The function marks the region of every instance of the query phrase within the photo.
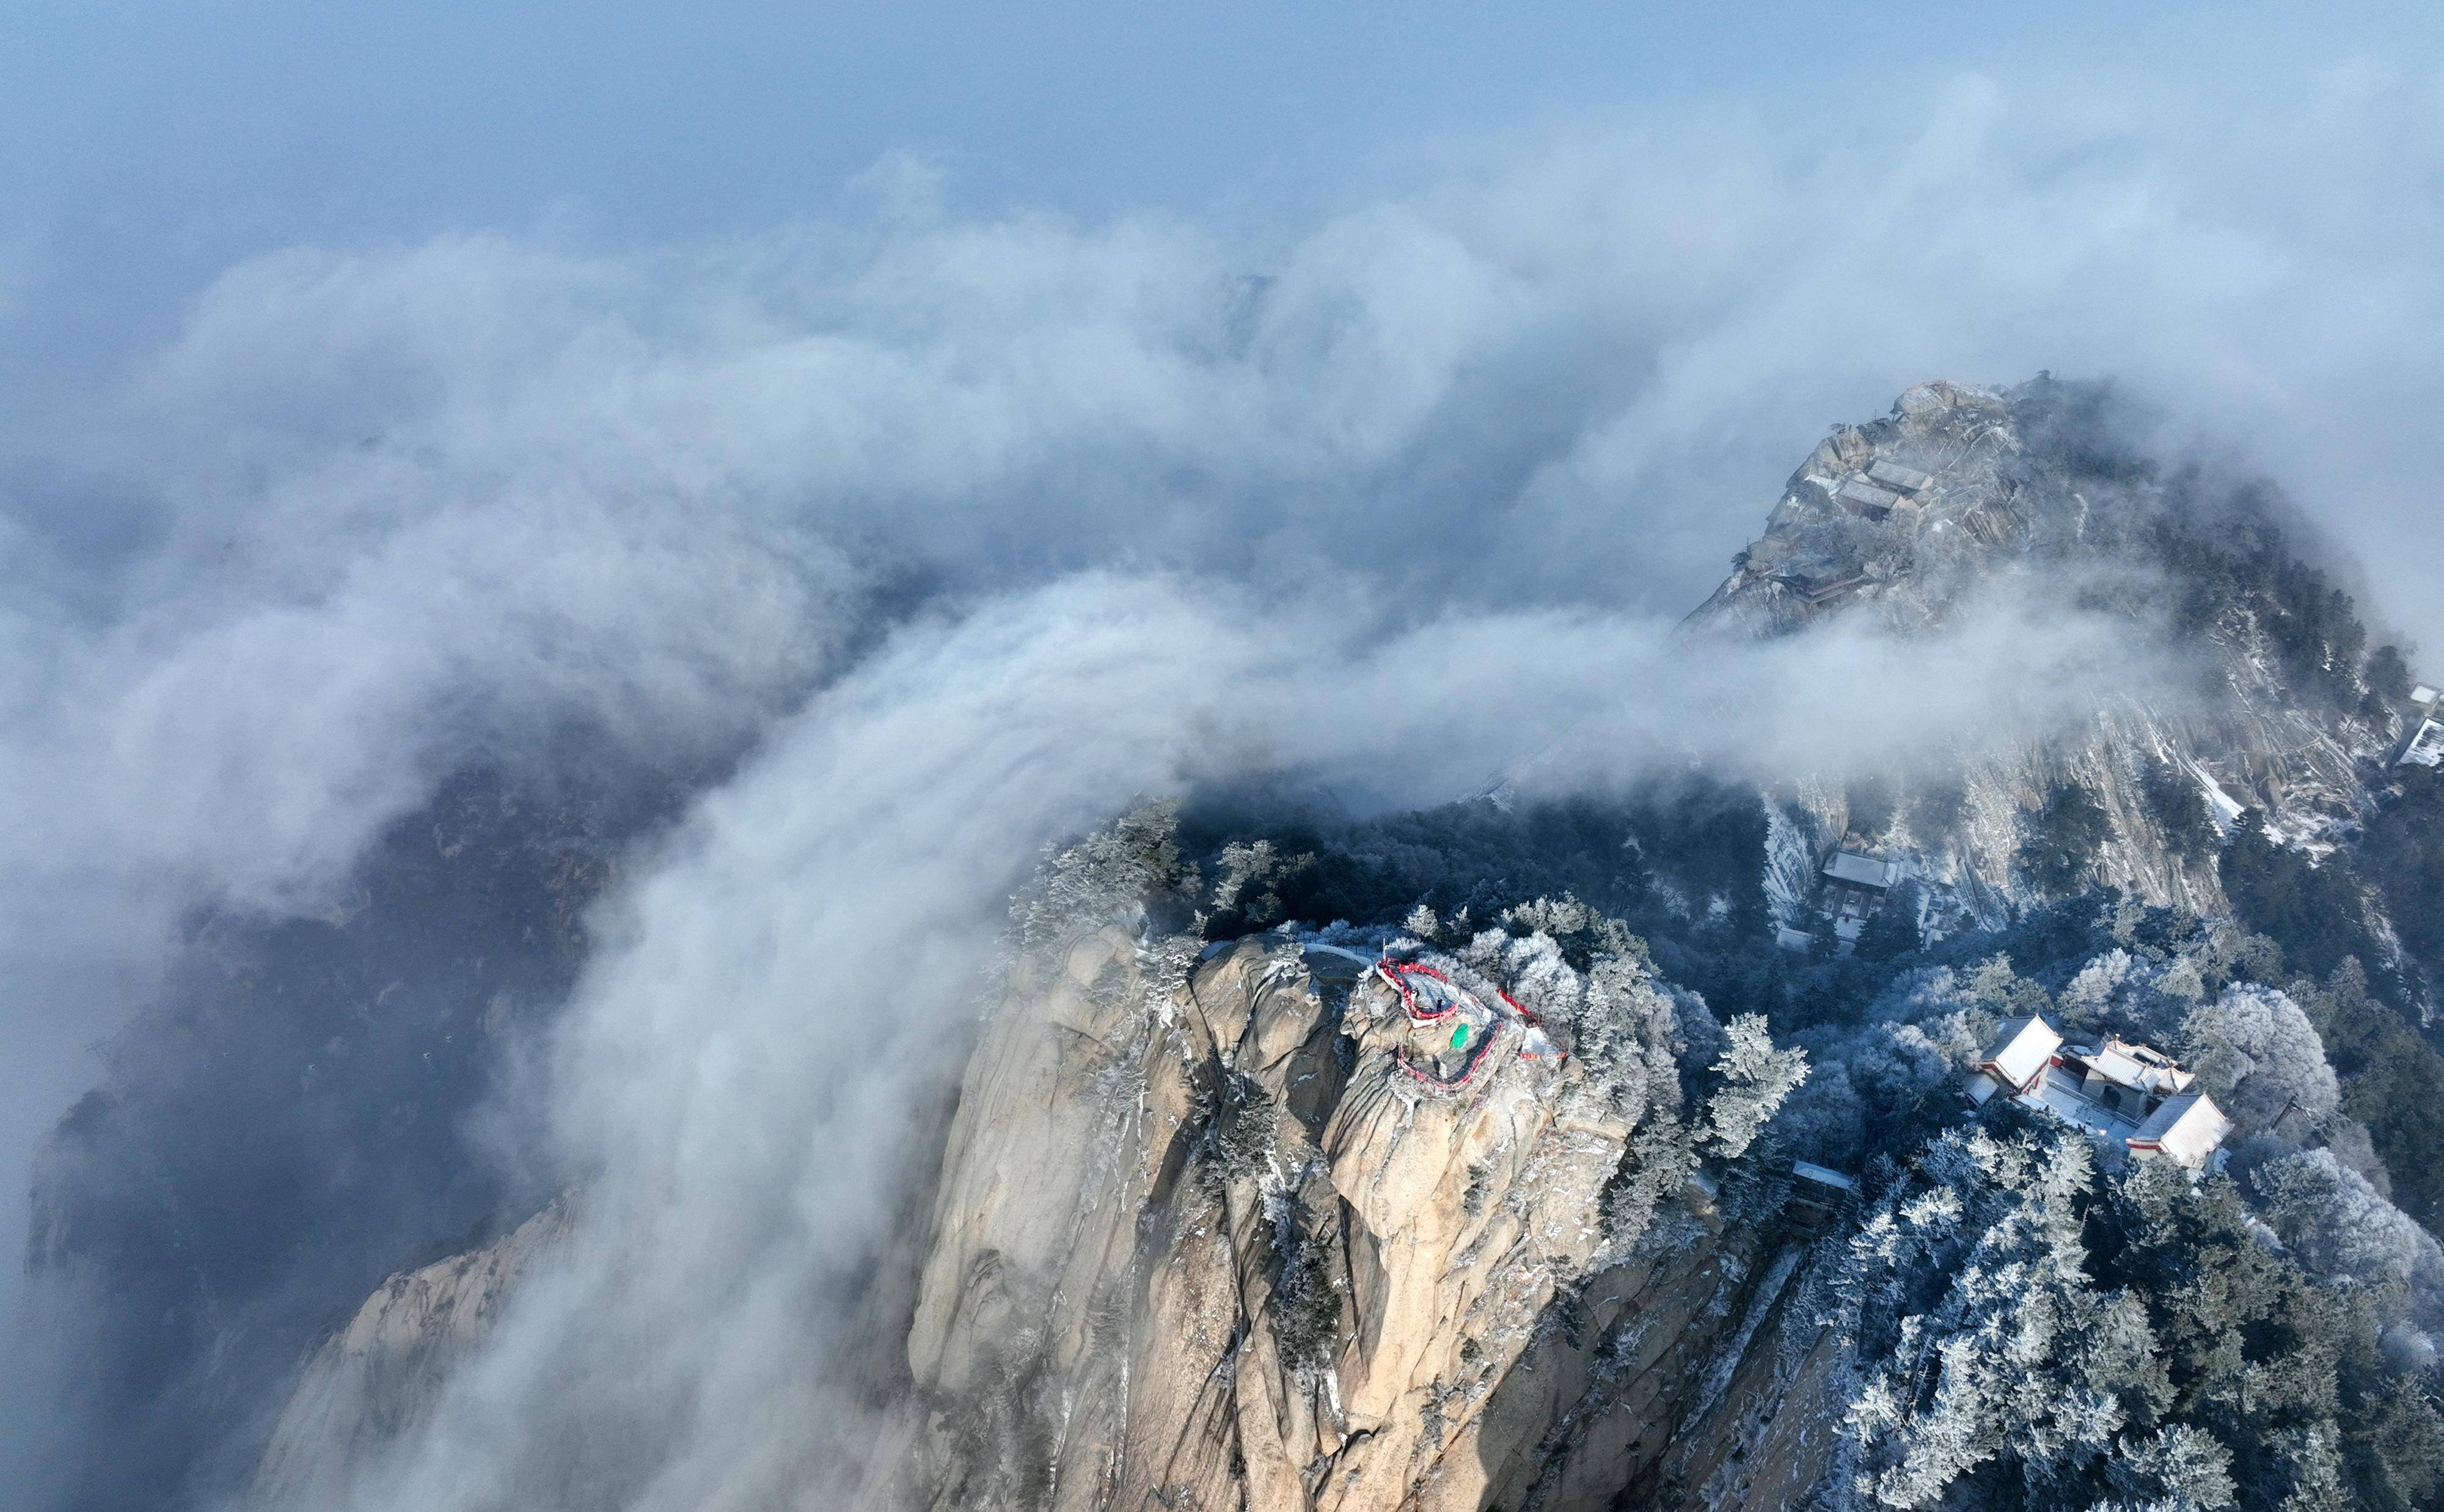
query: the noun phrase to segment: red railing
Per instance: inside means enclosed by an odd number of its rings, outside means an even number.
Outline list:
[[[1421,963],[1397,962],[1386,958],[1378,962],[1376,968],[1400,997],[1406,1018],[1414,1024],[1436,1023],[1452,1018],[1465,1003],[1481,1001],[1458,986],[1444,972]],[[1452,1090],[1470,1085],[1489,1062],[1494,1043],[1500,1037],[1506,1015],[1495,1010],[1474,1054],[1458,1077],[1448,1079],[1417,1065],[1403,1048],[1396,1052],[1396,1063],[1412,1078],[1438,1089]],[[1454,996],[1439,1007],[1426,1006],[1405,978],[1414,975],[1425,976],[1447,986]],[[1541,1035],[1544,1028],[1543,1020],[1506,991],[1496,987],[1495,993],[1509,1018]],[[1542,1052],[1531,1049],[1524,1037],[1520,1051],[1522,1059],[1565,1059],[1558,1046]]]

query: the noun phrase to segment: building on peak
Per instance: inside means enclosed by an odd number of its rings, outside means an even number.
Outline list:
[[[1803,1227],[1813,1229],[1842,1215],[1856,1206],[1859,1185],[1854,1177],[1806,1160],[1793,1160],[1791,1169],[1790,1213]]]
[[[1846,851],[1836,851],[1827,859],[1823,869],[1825,876],[1833,882],[1871,890],[1879,896],[1899,879],[1900,867],[1898,863]]]
[[[2116,1101],[2137,1112],[2139,1103],[2186,1092],[2195,1078],[2152,1047],[2109,1037],[2101,1047],[2086,1054],[2083,1094],[2095,1101]]]
[[[2161,1156],[2195,1171],[2212,1159],[2234,1126],[2206,1093],[2187,1093],[2164,1100],[2125,1142],[2137,1154]]]
[[[1898,494],[1859,478],[1853,478],[1842,482],[1832,496],[1852,512],[1872,519],[1880,520],[1886,517],[1900,498]]]
[[[1869,461],[1861,475],[1848,478],[1831,490],[1832,498],[1852,513],[1876,521],[1883,521],[1904,505],[1913,518],[1919,505],[1913,497],[1934,481],[1932,474],[1888,458],[1877,457]]]
[[[2064,1041],[2041,1015],[2009,1019],[2001,1025],[1979,1065],[1979,1075],[1990,1079],[1982,1093],[1973,1079],[1971,1096],[1981,1104],[2000,1090],[2017,1097],[2037,1085]]]
[[[1867,478],[1877,485],[1898,493],[1915,493],[1925,488],[1932,480],[1931,474],[1894,461],[1879,458],[1867,469]]]
[[[1832,915],[1835,935],[1845,944],[1855,943],[1863,930],[1865,919],[1880,907],[1903,876],[1902,864],[1839,849],[1828,857],[1822,868],[1822,886],[1825,906]]]
[[[2412,690],[2411,700],[2413,708],[2405,719],[2405,734],[2394,759],[2394,764],[2435,767],[2444,765],[2444,693],[2432,686],[2421,684]]]
[[[2135,1158],[2168,1158],[2194,1171],[2213,1161],[2234,1126],[2205,1092],[2192,1090],[2195,1077],[2152,1047],[2113,1037],[2099,1047],[2070,1044],[2043,1016],[2025,1016],[2001,1023],[1967,1085],[1969,1096],[1979,1106],[2002,1096],[2079,1127],[2101,1144],[2122,1149]]]

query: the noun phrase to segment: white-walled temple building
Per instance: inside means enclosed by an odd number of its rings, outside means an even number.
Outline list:
[[[1981,1105],[2001,1095],[2078,1126],[2101,1142],[2116,1144],[2140,1158],[2169,1158],[2189,1169],[2199,1170],[2213,1160],[2233,1125],[2205,1092],[2192,1090],[2194,1076],[2152,1047],[2110,1037],[2099,1047],[2073,1045],[2041,1015],[2008,1019],[1998,1029],[1967,1086],[1972,1099]]]

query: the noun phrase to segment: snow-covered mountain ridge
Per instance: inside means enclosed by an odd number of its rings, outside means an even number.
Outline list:
[[[1924,926],[1935,931],[1994,926],[2043,899],[2101,883],[2146,902],[2210,914],[2231,912],[2215,871],[2215,840],[2254,809],[2270,834],[2322,853],[2360,826],[2403,713],[2398,659],[2370,662],[2353,606],[2295,554],[2298,529],[2256,483],[2157,467],[2115,437],[2107,395],[2043,378],[2005,391],[1937,382],[1908,390],[1882,420],[1836,430],[1793,473],[1759,538],[1736,556],[1730,577],[1689,620],[1694,635],[1791,636],[1834,617],[1866,617],[1900,635],[1940,630],[1997,577],[2018,575],[2073,582],[2083,604],[2127,611],[2133,659],[2170,653],[2194,660],[2179,700],[2105,693],[2084,730],[1996,752],[1931,752],[1909,767],[1828,781],[1797,774],[1780,793],[1773,895],[1783,923],[1806,928],[1815,868],[1842,843],[1900,860],[1920,882]],[[2102,815],[2065,857],[2030,833],[2068,793],[2093,801]],[[2198,828],[2198,802],[2215,835]]]
[[[2098,392],[2044,380],[2004,392],[1929,384],[1815,450],[1687,634],[1740,641],[1868,615],[1899,635],[1938,633],[2003,575],[2056,576],[2206,674],[2176,708],[2110,695],[2071,733],[1835,777],[1795,773],[1762,794],[1702,779],[1614,802],[1484,803],[1363,822],[1218,800],[1137,812],[1056,857],[1013,918],[1014,960],[969,1056],[945,1144],[914,1196],[908,1273],[876,1282],[893,1311],[869,1362],[869,1450],[805,1485],[805,1505],[1217,1512],[1591,1512],[1609,1507],[2384,1507],[2430,1505],[2444,1484],[2435,1333],[2444,1326],[2444,1255],[2404,1210],[2432,1218],[2420,1110],[2444,1105],[2444,1064],[2414,1025],[2429,967],[2397,900],[2440,857],[2416,839],[2422,775],[2387,766],[2404,674],[2245,485],[2148,465],[2116,440]],[[265,1506],[313,1507],[381,1460],[550,1244],[584,1243],[581,1203],[481,1251],[392,1282],[306,1362],[255,1489]],[[1961,1082],[1998,1023],[2027,1013],[2175,1048],[2241,1119],[2227,1177],[2141,1168],[2022,1109],[1970,1109]],[[1844,952],[1824,864],[1845,849],[1906,873]],[[1402,988],[1425,970],[1466,1004]]]

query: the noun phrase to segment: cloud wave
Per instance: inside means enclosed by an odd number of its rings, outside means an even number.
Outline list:
[[[815,1328],[827,1284],[873,1245],[879,1192],[808,1152],[892,1122],[920,1080],[862,1075],[965,1009],[1016,863],[1136,790],[1259,765],[1368,767],[1393,797],[1429,801],[1589,720],[1603,737],[1592,782],[1658,757],[1839,764],[1874,740],[1944,738],[1990,721],[1992,657],[2005,654],[2039,726],[2085,694],[2100,647],[2075,620],[2032,636],[2006,617],[1913,655],[1849,639],[1706,680],[1664,648],[1663,626],[1706,591],[1815,436],[1923,378],[2109,372],[2155,407],[2167,452],[2245,443],[2368,565],[2371,589],[2399,629],[2435,639],[2421,540],[2444,296],[2435,78],[2366,65],[2244,101],[2166,90],[2064,96],[1964,77],[1844,138],[1746,106],[1487,142],[1288,234],[1157,216],[952,215],[914,160],[878,168],[871,212],[708,247],[618,252],[472,234],[376,253],[299,249],[235,267],[200,297],[178,337],[103,390],[55,396],[0,434],[0,782],[38,799],[0,812],[0,1028],[19,1047],[12,1152],[74,1092],[78,1051],[120,1008],[59,1009],[54,983],[117,969],[138,993],[196,901],[276,914],[324,908],[371,837],[466,762],[528,758],[571,728],[650,763],[758,749],[620,905],[620,944],[591,973],[550,1086],[565,1162],[602,1182],[603,1245],[529,1307],[446,1420],[481,1446],[486,1413],[595,1369],[573,1321],[615,1310],[659,1454],[630,1467],[643,1504],[711,1505],[775,1484],[746,1403],[823,1392],[821,1349],[782,1350],[773,1318]],[[480,1504],[472,1476],[500,1446],[405,1461],[402,1505]]]

